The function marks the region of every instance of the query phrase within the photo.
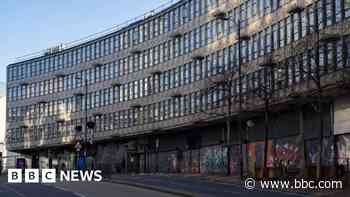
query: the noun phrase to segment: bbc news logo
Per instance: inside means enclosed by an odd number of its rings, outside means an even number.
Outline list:
[[[41,169],[43,170],[35,169],[24,169],[26,170],[18,169],[8,169],[8,183],[56,183],[57,181],[78,182],[98,182],[102,181],[102,170],[88,171],[81,171],[77,170],[65,171],[61,171],[57,174],[56,169]]]

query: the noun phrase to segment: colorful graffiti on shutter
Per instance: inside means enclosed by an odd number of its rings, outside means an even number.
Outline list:
[[[199,173],[199,159],[200,161],[199,154],[199,150],[188,150],[183,153],[183,158],[184,168],[180,170],[182,171],[180,172],[194,174],[196,173]]]
[[[260,170],[260,171],[259,175],[256,169],[262,169],[264,165],[264,152],[265,142],[263,141],[257,141],[259,142],[255,142],[247,144],[246,143],[247,157],[246,155],[247,162],[246,160],[247,165],[246,167],[248,171],[248,173],[252,176],[261,176],[262,171]],[[272,167],[273,161],[274,159],[272,150],[273,150],[272,140],[269,140],[268,143],[267,165],[267,167]]]
[[[200,169],[202,174],[226,174],[227,172],[228,165],[227,152],[227,147],[223,147],[220,145],[216,146],[213,146],[202,148],[201,151]]]
[[[334,147],[333,138],[324,138],[323,141],[322,161],[322,165],[330,167],[334,165],[335,155]]]
[[[230,175],[234,175],[236,176],[240,175],[240,166],[241,156],[240,145],[234,145],[230,147]],[[243,153],[245,152],[245,148],[244,147]]]
[[[297,140],[300,138],[294,137],[287,137],[289,138],[284,138],[276,139],[275,144],[275,162],[280,163],[283,165],[287,166],[300,167],[301,162],[303,158],[303,153],[300,140]]]
[[[315,166],[317,164],[318,152],[318,141],[316,140],[307,140],[306,142],[305,140],[306,152],[306,165],[309,166]]]
[[[337,144],[338,154],[337,159],[338,157],[338,164],[341,165],[348,165],[348,163],[350,159],[350,135],[340,135],[342,136],[338,136]]]

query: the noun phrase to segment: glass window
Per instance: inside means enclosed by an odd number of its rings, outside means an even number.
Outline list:
[[[297,13],[292,15],[293,25],[293,40],[295,41],[300,39],[300,15]]]
[[[350,17],[350,0],[344,0],[344,4],[345,18],[346,18]]]

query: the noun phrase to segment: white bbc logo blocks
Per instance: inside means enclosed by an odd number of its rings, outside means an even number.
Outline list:
[[[40,170],[38,169],[25,169],[24,171],[21,169],[8,169],[8,183],[40,183],[40,181],[43,183],[55,183],[56,181],[56,170],[54,169],[42,169],[41,172],[41,180],[40,177]]]
[[[81,171],[77,170],[56,171],[56,169],[24,169],[26,170],[18,169],[8,169],[8,183],[56,183],[56,181],[63,181],[74,182],[78,181],[87,182],[98,182],[102,181],[102,170]]]
[[[22,183],[22,169],[8,169],[8,183]]]
[[[28,183],[39,183],[39,169],[26,169],[25,172],[25,182]]]
[[[45,183],[55,183],[56,181],[56,170],[54,169],[43,169],[42,172],[42,182]]]

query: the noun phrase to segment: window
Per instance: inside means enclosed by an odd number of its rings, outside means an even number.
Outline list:
[[[342,1],[338,0],[339,1],[334,1],[335,5],[335,21],[338,22],[342,20]],[[349,2],[346,2],[350,0],[345,0],[344,3],[348,3]]]
[[[289,16],[286,20],[286,43],[289,44],[291,43],[292,39],[292,22],[291,24],[292,20],[292,17]]]
[[[325,0],[325,5],[326,13],[325,11],[326,25],[328,26],[333,24],[334,22],[333,18],[334,19],[335,19],[334,17],[335,11],[334,13],[333,6],[334,0]],[[338,0],[339,2],[341,1],[339,0]]]
[[[293,25],[293,41],[299,40],[300,38],[300,15],[297,13],[292,15]]]
[[[272,34],[273,40],[272,45],[272,49],[276,50],[278,48],[279,44],[279,40],[278,33],[279,35],[278,28],[278,22],[276,25],[275,23],[272,27]],[[257,40],[256,36],[252,39],[254,39],[254,46],[257,45]],[[253,53],[255,54],[256,52],[254,51]],[[256,48],[258,47],[253,47]]]
[[[345,18],[349,18],[350,16],[350,0],[344,0],[344,4]]]

